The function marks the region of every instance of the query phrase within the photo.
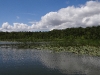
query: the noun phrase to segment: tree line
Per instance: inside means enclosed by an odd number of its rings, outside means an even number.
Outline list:
[[[100,40],[100,26],[91,26],[93,27],[88,27],[84,28],[80,27],[76,28],[68,28],[60,30],[56,29],[55,29],[51,31],[41,32],[43,31],[33,32],[28,31],[24,32],[23,31],[17,32],[0,32],[0,40],[3,41],[61,41],[66,40],[81,39],[82,40],[86,39],[89,40],[87,39],[91,40],[89,39],[94,40]]]

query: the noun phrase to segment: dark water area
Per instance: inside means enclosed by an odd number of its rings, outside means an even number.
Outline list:
[[[62,52],[56,53],[54,53],[50,51],[44,50],[28,49],[23,49],[9,48],[11,47],[7,48],[4,48],[0,47],[0,75],[100,75],[100,57],[83,56],[76,55],[71,53]]]

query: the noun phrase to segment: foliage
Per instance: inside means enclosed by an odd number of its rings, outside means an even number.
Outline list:
[[[32,42],[37,42],[48,41],[52,42],[50,41],[54,42],[55,40],[56,44],[57,44],[61,46],[77,45],[93,45],[98,46],[100,43],[100,26],[92,26],[94,27],[81,28],[83,27],[75,28],[70,28],[59,30],[55,29],[51,31],[45,32],[40,32],[42,31],[38,32],[29,32],[31,31],[27,32],[22,32],[24,31],[20,32],[0,32],[0,40],[3,41],[14,41],[27,42],[31,41]]]

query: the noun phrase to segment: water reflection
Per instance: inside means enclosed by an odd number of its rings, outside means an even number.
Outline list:
[[[0,49],[0,74],[3,75],[95,75],[95,74],[99,75],[100,73],[100,57],[81,56],[76,55],[69,53],[61,52],[63,53],[54,53],[50,51],[35,50],[27,49],[15,49],[7,48],[9,49],[1,48]]]
[[[42,54],[41,56],[41,60],[44,64],[50,68],[54,69],[55,69],[55,68],[60,70],[58,71],[60,71],[65,74],[71,74],[76,73],[90,75],[95,75],[95,74],[99,75],[100,74],[99,70],[100,72],[100,57],[95,57],[83,56],[79,56],[67,53],[61,52],[63,53],[55,53],[57,54],[53,53],[52,54],[50,53],[46,54]]]

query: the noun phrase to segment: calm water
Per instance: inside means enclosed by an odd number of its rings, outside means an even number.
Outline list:
[[[94,57],[84,56],[80,56],[68,53],[63,52],[59,53],[54,53],[50,51],[40,50],[24,49],[20,49],[4,48],[0,48],[0,75],[100,75],[100,57]]]

